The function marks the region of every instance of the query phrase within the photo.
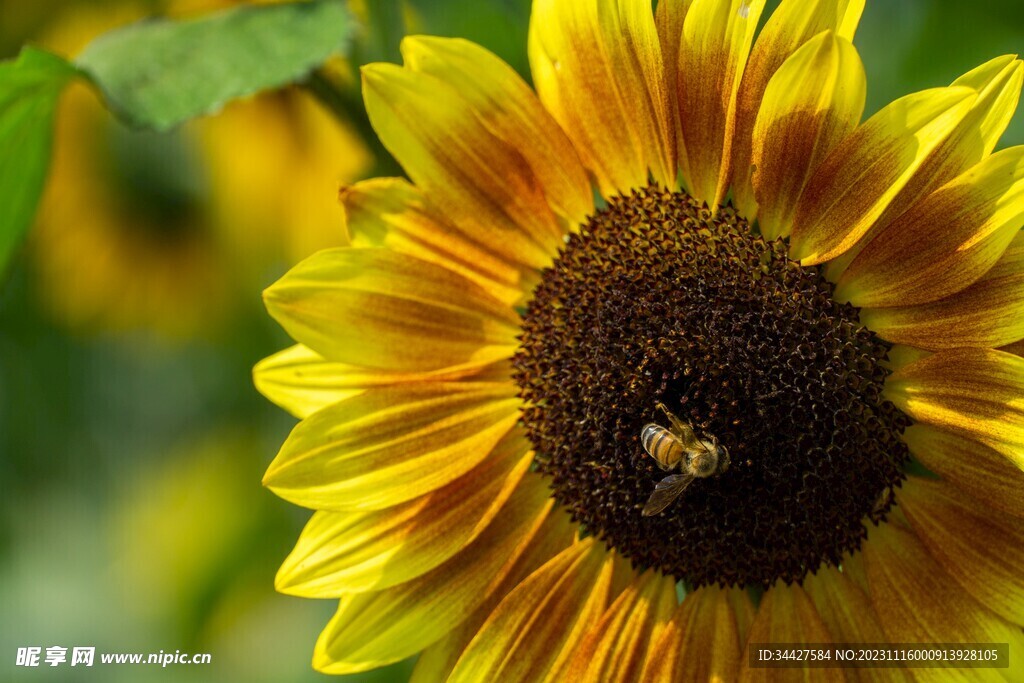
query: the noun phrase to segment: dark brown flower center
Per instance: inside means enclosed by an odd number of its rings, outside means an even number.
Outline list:
[[[571,238],[543,278],[525,312],[521,345],[513,361],[524,404],[522,420],[538,455],[539,468],[551,478],[554,495],[584,528],[642,567],[654,567],[690,584],[769,585],[777,579],[798,581],[824,563],[837,564],[845,552],[856,550],[866,534],[865,521],[881,521],[891,501],[885,495],[902,481],[907,452],[899,436],[909,420],[881,395],[889,346],[859,324],[856,309],[832,300],[832,286],[817,268],[805,268],[788,259],[785,241],[767,242],[728,206],[713,215],[687,195],[651,187],[614,199]],[[660,514],[644,517],[641,512],[664,473],[639,440],[645,423],[672,426],[655,404],[662,402],[702,438],[716,437],[732,459],[727,471],[695,481]]]

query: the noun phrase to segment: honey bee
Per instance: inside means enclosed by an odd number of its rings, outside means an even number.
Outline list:
[[[641,431],[641,442],[646,452],[666,471],[680,467],[682,473],[672,474],[659,481],[643,509],[642,515],[646,517],[658,514],[679,497],[695,479],[711,477],[725,472],[730,463],[729,454],[714,435],[706,435],[705,439],[697,436],[692,426],[681,420],[660,403],[656,406],[665,413],[671,425],[669,429],[653,423],[646,424]]]

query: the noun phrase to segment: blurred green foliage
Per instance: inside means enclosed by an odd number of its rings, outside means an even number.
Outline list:
[[[76,75],[75,70],[62,60],[46,52],[27,46],[16,60],[0,63],[0,148],[5,149],[0,161],[0,206],[5,207],[0,223],[0,275],[21,237],[32,223],[38,197],[41,193],[49,163],[54,113],[59,94],[64,84]]]
[[[865,65],[868,79],[868,98],[866,115],[876,111],[889,101],[904,94],[925,88],[947,85],[960,75],[996,56],[1024,52],[1024,4],[1016,0],[975,0],[971,2],[956,0],[900,0],[896,2],[869,0],[855,41]],[[1024,145],[1024,109],[1019,108],[999,146]]]
[[[332,602],[303,600],[274,594],[273,575],[309,515],[260,488],[260,477],[294,421],[258,396],[249,381],[252,364],[291,343],[262,310],[258,293],[288,266],[282,261],[261,268],[222,326],[190,339],[165,339],[146,331],[83,331],[55,321],[40,304],[39,272],[30,254],[17,260],[6,287],[0,290],[0,607],[0,680],[67,680],[324,681],[308,665],[316,635],[334,611]],[[868,73],[868,113],[912,90],[945,84],[985,60],[1024,48],[1024,4],[1016,0],[870,0],[856,39]],[[369,22],[357,43],[353,61],[399,60],[398,44],[405,31],[460,37],[483,43],[528,77],[525,48],[529,13],[528,0],[364,0]],[[214,665],[172,670],[101,666],[71,679],[68,668],[16,670],[13,665],[17,646],[92,645],[111,651],[210,651]],[[118,157],[129,171],[118,182],[128,198],[140,196],[132,184],[179,187],[184,180],[167,138],[124,135]],[[20,45],[42,34],[51,19],[82,3],[0,0],[0,56],[15,55]],[[409,662],[351,680],[400,682],[409,676]],[[348,84],[336,111],[354,120],[359,118],[357,82]],[[1024,115],[1018,111],[1002,145],[1024,144]],[[153,0],[145,5],[157,12],[166,4]],[[205,201],[190,190],[190,203]]]

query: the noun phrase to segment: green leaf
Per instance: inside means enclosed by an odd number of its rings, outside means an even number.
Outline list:
[[[89,45],[76,61],[80,69],[89,74],[104,94],[110,107],[128,124],[163,131],[196,116],[215,112],[230,100],[300,80],[333,54],[343,54],[349,42],[354,23],[341,0],[321,0],[268,6],[246,6],[185,21],[153,20],[137,23],[101,36]]]
[[[4,268],[32,222],[48,169],[53,135],[53,119],[61,88],[78,73],[72,66],[55,55],[27,46],[16,59],[0,63],[0,208],[0,269]]]

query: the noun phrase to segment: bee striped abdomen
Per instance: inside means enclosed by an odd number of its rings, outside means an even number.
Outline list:
[[[641,443],[646,452],[664,468],[669,469],[677,465],[684,456],[684,450],[678,439],[667,429],[652,423],[646,425],[641,432]]]

